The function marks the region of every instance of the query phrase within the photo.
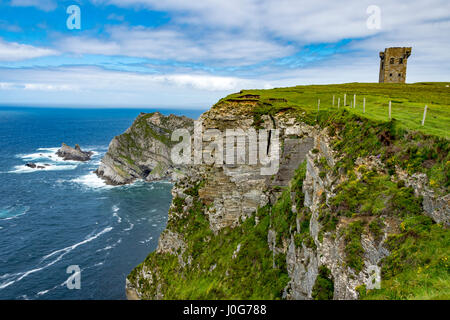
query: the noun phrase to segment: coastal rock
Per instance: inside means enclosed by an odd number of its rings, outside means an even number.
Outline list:
[[[41,166],[31,162],[27,163],[26,162],[25,166],[33,169],[45,169],[45,166],[47,166],[47,165]]]
[[[56,153],[59,157],[63,158],[63,160],[79,161],[83,162],[88,161],[90,160],[93,153],[92,151],[83,151],[78,144],[75,145],[75,149],[69,146],[64,143],[63,142],[61,147]]]
[[[113,138],[109,146],[108,150],[95,173],[107,183],[113,185],[119,185],[128,184],[140,179],[147,181],[166,179],[178,179],[185,172],[185,167],[173,165],[170,156],[171,147],[176,143],[171,141],[171,134],[175,129],[184,128],[193,133],[193,120],[184,116],[179,116],[173,115],[165,116],[158,112],[152,113],[141,113],[130,127],[122,134]]]
[[[411,176],[397,166],[396,172],[401,180],[405,181],[405,185],[413,188],[416,195],[423,197],[423,208],[425,213],[436,222],[444,225],[450,228],[450,194],[446,194],[443,192],[437,192],[430,187],[429,184],[427,175],[422,173],[416,173]]]

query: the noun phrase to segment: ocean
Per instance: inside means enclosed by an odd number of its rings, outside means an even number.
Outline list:
[[[171,184],[166,181],[147,183],[139,181],[131,185],[114,187],[105,185],[92,171],[96,169],[112,138],[126,130],[140,112],[151,112],[157,110],[133,109],[86,109],[0,107],[0,299],[125,299],[125,280],[130,271],[156,248],[159,236],[167,223],[167,214],[171,199]],[[54,154],[63,142],[73,147],[77,142],[83,150],[94,151],[91,161],[84,163],[63,161]],[[158,110],[164,114],[184,115],[196,119],[204,111],[196,110]],[[66,285],[72,283],[70,266],[80,267],[79,289]],[[46,169],[32,169],[25,166],[28,161],[43,165]]]

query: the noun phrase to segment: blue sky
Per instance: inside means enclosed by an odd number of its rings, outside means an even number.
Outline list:
[[[196,1],[176,0],[8,0],[0,2],[0,104],[11,105],[137,107],[165,108],[170,107],[206,109],[224,95],[247,88],[267,88],[305,84],[317,84],[355,82],[376,82],[378,78],[378,52],[389,46],[413,46],[413,51],[408,63],[407,82],[432,81],[449,81],[450,69],[449,56],[450,2],[446,0],[411,1],[321,0],[312,1],[286,0],[200,0]],[[69,16],[66,11],[70,5],[78,5],[81,12],[81,30],[69,30],[65,24]],[[367,21],[374,15],[366,10],[372,5],[376,5],[379,11],[379,28],[369,27]]]

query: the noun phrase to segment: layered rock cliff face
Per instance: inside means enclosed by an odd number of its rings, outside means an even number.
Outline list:
[[[191,131],[193,130],[193,120],[183,116],[181,117],[173,115],[165,116],[158,112],[152,113],[141,113],[130,127],[122,134],[114,138],[111,142],[107,152],[102,160],[100,165],[96,172],[98,176],[105,180],[108,184],[117,185],[131,183],[138,179],[149,181],[165,178],[170,178],[178,173],[182,173],[185,168],[173,165],[170,158],[170,151],[173,144],[171,140],[171,135],[174,130],[178,128],[185,128]]]
[[[426,183],[414,183],[416,176],[410,177],[406,172],[391,175],[379,156],[368,155],[356,157],[345,165],[346,154],[336,151],[336,146],[345,136],[345,122],[329,125],[308,125],[298,113],[288,109],[262,115],[254,112],[261,106],[257,96],[248,96],[222,101],[201,116],[204,131],[208,129],[241,129],[247,131],[253,128],[280,129],[281,154],[280,167],[276,174],[269,176],[261,175],[261,165],[236,164],[226,165],[203,164],[194,166],[175,183],[172,192],[173,198],[166,230],[161,235],[157,249],[127,277],[126,291],[142,299],[213,298],[357,299],[380,281],[382,266],[393,250],[399,249],[388,239],[405,230],[405,217],[428,215],[436,222],[446,225],[450,214],[448,195],[435,193]],[[113,181],[125,182],[135,177],[131,174],[125,178],[112,176]],[[113,167],[109,156],[102,166]],[[246,155],[253,146],[247,146]],[[255,279],[250,285],[248,278]]]

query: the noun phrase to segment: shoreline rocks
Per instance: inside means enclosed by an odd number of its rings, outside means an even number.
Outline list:
[[[59,157],[64,158],[62,159],[66,161],[68,160],[85,162],[90,160],[93,153],[92,151],[83,151],[78,144],[75,145],[75,149],[69,146],[64,143],[63,142],[61,147],[56,153]]]
[[[45,169],[45,167],[43,166],[36,165],[35,163],[29,162],[25,164],[25,166],[33,169]],[[47,164],[44,166],[48,166]]]

